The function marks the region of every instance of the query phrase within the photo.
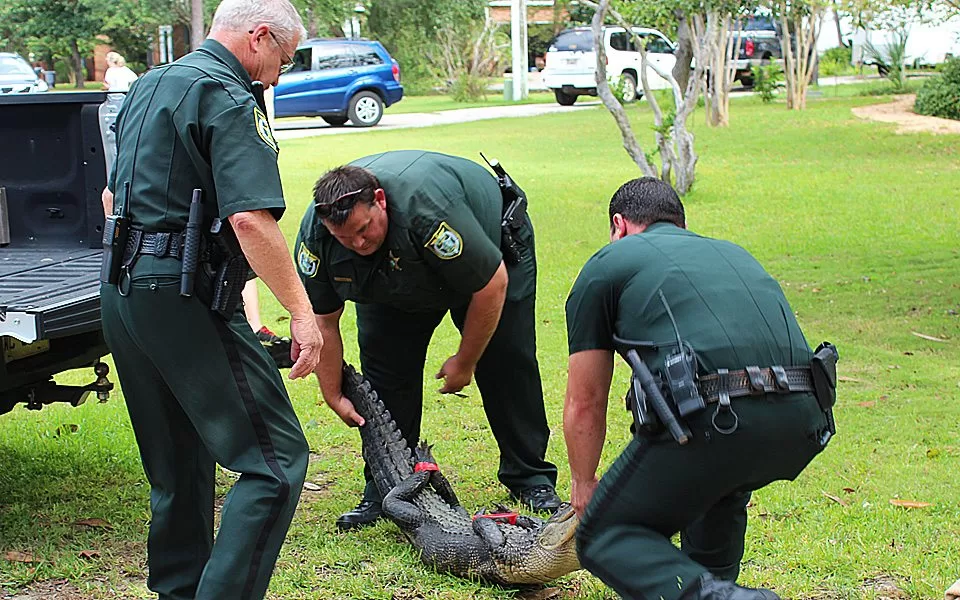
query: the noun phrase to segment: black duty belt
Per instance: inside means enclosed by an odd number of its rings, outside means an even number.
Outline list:
[[[124,254],[124,258],[130,258],[135,255],[149,255],[162,258],[171,257],[178,259],[182,258],[184,235],[180,232],[150,232],[133,229],[128,237],[126,248]]]
[[[810,367],[806,366],[791,366],[787,367],[777,366],[762,368],[754,366],[749,366],[742,370],[730,371],[726,369],[718,369],[716,373],[699,377],[699,386],[701,395],[706,403],[716,403],[726,396],[730,398],[774,393],[787,394],[797,392],[814,392],[814,387]]]

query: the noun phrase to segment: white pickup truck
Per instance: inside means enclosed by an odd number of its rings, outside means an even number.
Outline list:
[[[572,105],[580,95],[597,95],[595,75],[596,63],[592,30],[588,27],[579,27],[563,31],[552,41],[546,53],[545,66],[541,74],[544,85],[553,90],[558,103],[562,105]],[[641,65],[641,56],[634,43],[633,38],[624,28],[611,26],[603,28],[603,36],[607,60],[606,70],[609,77],[622,78],[624,102],[634,101],[643,94],[639,76]],[[674,44],[658,30],[638,27],[632,29],[645,42],[649,62],[656,64],[662,70],[671,72],[676,62]],[[647,74],[649,86],[653,89],[669,88],[669,83],[648,66]]]

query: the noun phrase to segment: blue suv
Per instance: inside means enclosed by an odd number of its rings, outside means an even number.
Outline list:
[[[350,120],[355,126],[366,127],[376,125],[382,117],[384,108],[398,102],[403,95],[398,64],[378,41],[339,39],[311,39],[305,41],[294,53],[294,67],[287,73],[280,76],[274,95],[275,117],[306,116],[321,116],[329,125],[340,126]]]

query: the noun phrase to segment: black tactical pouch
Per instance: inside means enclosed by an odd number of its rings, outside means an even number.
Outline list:
[[[198,296],[203,301],[209,303],[210,309],[226,320],[230,320],[242,302],[242,292],[247,280],[250,279],[250,267],[231,228],[227,222],[215,219],[209,233],[211,260],[202,268]]]
[[[835,346],[828,342],[823,342],[817,348],[811,361],[811,373],[817,401],[823,411],[830,411],[836,403],[836,388],[837,378],[836,365],[839,359],[839,354]]]

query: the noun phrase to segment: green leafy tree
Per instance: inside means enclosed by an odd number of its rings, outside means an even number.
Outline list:
[[[442,32],[452,31],[466,36],[479,25],[484,25],[486,0],[434,0],[430,2],[419,0],[371,0],[367,6],[367,26],[370,36],[380,40],[400,64],[406,84],[412,93],[427,91],[436,78],[428,55],[437,55],[440,50]]]
[[[344,21],[354,15],[355,1],[345,0],[293,0],[294,5],[300,13],[310,37],[323,37],[328,35],[339,36],[343,35],[342,25]]]
[[[74,76],[76,87],[82,88],[84,79],[82,56],[91,51],[97,42],[96,36],[101,33],[106,15],[106,3],[101,0],[8,0],[8,17],[16,24],[22,36],[41,40],[53,59],[61,58],[68,59]]]

